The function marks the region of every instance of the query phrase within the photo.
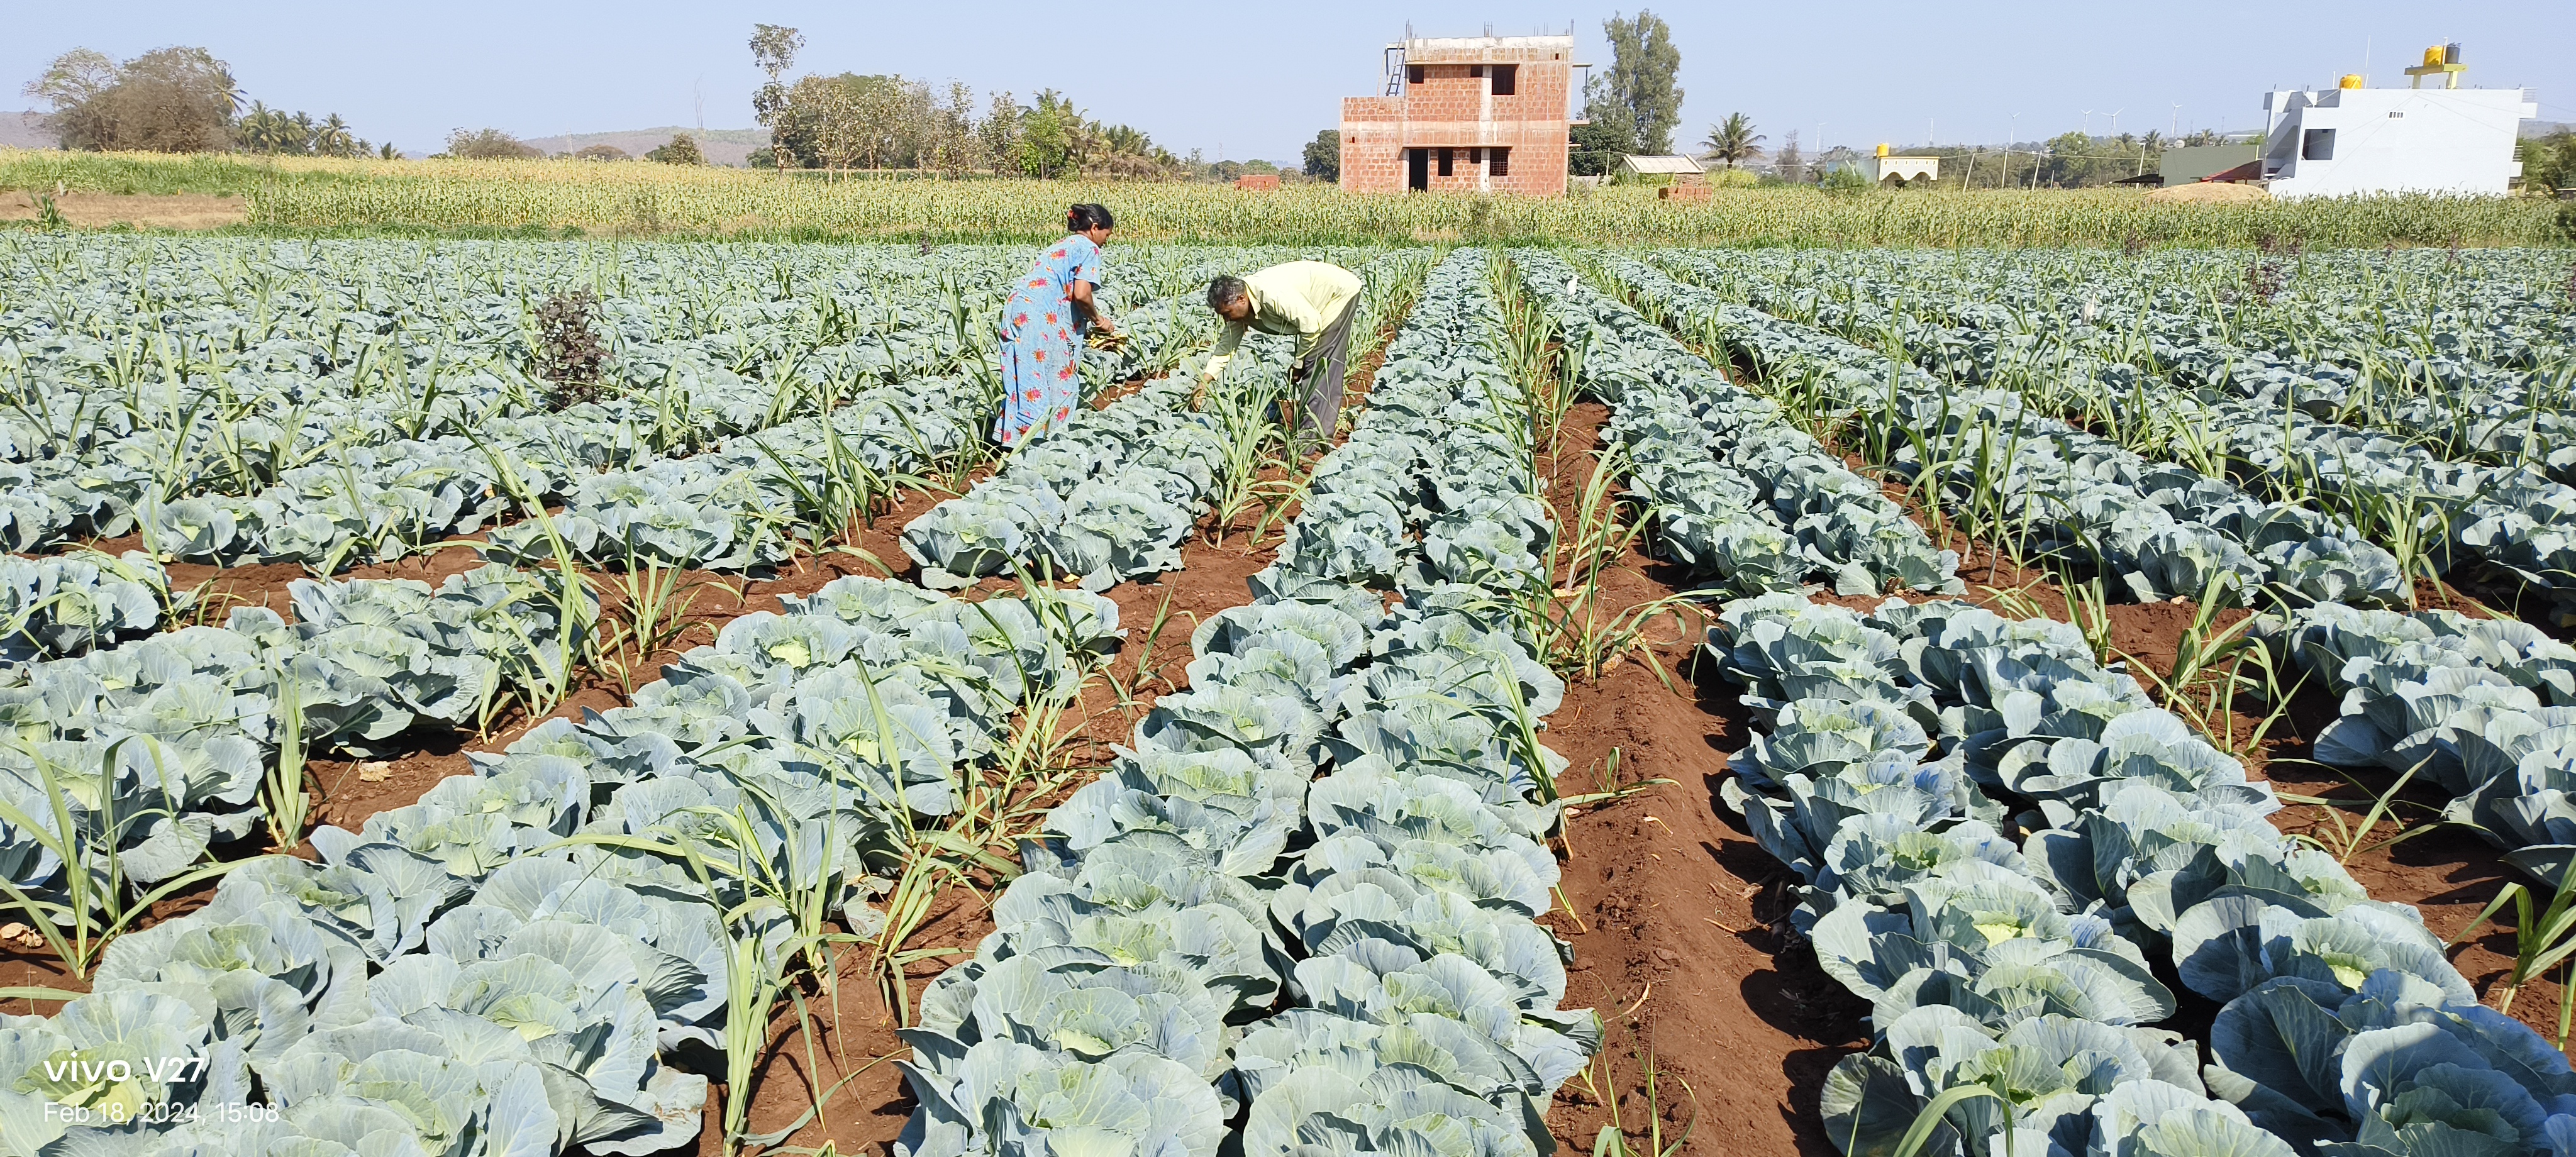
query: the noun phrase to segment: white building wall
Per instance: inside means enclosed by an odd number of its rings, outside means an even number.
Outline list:
[[[2272,91],[2264,98],[2269,124],[2262,165],[2273,195],[2286,198],[2405,192],[2460,195],[2504,195],[2521,169],[2513,154],[2518,121],[2537,116],[2537,106],[2519,89],[2364,89]]]
[[[1887,156],[1879,157],[1874,156],[1862,159],[1863,173],[1875,183],[1893,177],[1910,182],[1919,179],[1938,179],[1940,157]]]

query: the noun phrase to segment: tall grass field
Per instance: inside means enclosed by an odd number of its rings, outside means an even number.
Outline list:
[[[552,161],[378,161],[0,150],[0,189],[142,194],[207,193],[243,196],[251,231],[570,234],[832,240],[1023,241],[1052,238],[1068,202],[1095,201],[1111,206],[1127,239],[1230,244],[1348,244],[1457,241],[1599,245],[1942,246],[2237,246],[2293,243],[2314,247],[2552,245],[2576,238],[2576,204],[2528,198],[2373,197],[2211,205],[2154,203],[2135,190],[1823,193],[1809,188],[1720,189],[1705,201],[1660,201],[1653,189],[1613,187],[1548,200],[1498,196],[1345,193],[1327,184],[1255,192],[1208,184],[857,177],[650,164]]]

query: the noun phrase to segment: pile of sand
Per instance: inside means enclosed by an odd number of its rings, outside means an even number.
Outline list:
[[[2195,182],[2152,190],[2144,198],[2150,202],[2190,204],[2218,204],[2260,201],[2270,199],[2267,191],[2254,185],[2223,182]]]

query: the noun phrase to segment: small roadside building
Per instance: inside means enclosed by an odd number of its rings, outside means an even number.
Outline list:
[[[1875,183],[1883,183],[1892,179],[1904,184],[1919,180],[1938,180],[1940,156],[1912,156],[1892,155],[1890,145],[1883,143],[1878,145],[1874,155],[1861,163],[1861,173]]]

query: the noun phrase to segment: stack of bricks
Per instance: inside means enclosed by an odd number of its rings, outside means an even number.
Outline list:
[[[1570,36],[1412,39],[1405,43],[1400,95],[1344,99],[1341,134],[1341,186],[1351,191],[1388,192],[1408,189],[1558,196],[1566,187],[1573,42]]]

